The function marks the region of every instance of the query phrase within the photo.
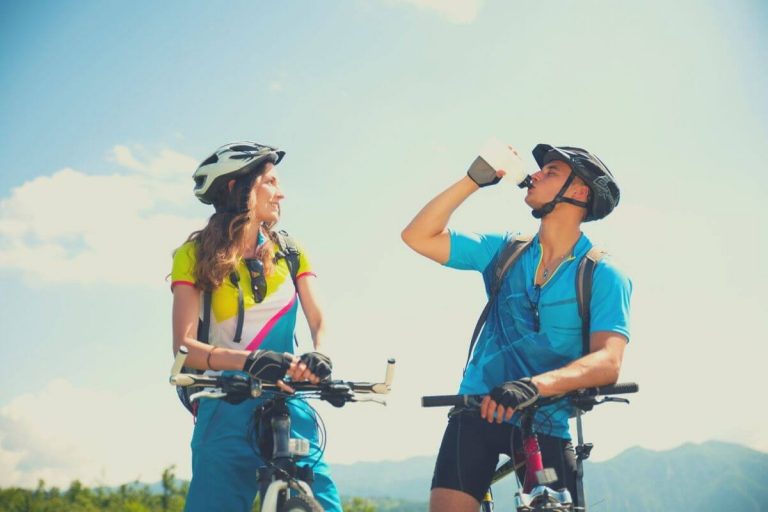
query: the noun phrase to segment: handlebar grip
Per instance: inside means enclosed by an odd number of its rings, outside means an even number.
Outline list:
[[[475,397],[472,395],[437,395],[433,396],[422,396],[422,407],[434,407],[457,406],[468,406],[472,405],[472,402]]]
[[[626,383],[618,383],[614,385],[594,388],[590,390],[589,394],[593,396],[600,395],[600,396],[620,394],[625,394],[634,393],[639,391],[639,385],[636,383],[628,382]]]
[[[388,387],[386,388],[391,388],[392,383],[394,376],[394,372],[395,358],[389,358],[386,370],[384,384]]]
[[[173,363],[171,371],[171,377],[174,377],[180,373],[188,355],[188,348],[185,346],[180,346]]]

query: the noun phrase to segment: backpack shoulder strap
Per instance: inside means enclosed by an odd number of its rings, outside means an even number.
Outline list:
[[[297,274],[298,275],[300,251],[296,242],[286,231],[283,230],[276,232],[278,245],[278,250],[276,254],[277,258],[281,257],[285,258],[292,278],[295,285]]]
[[[590,353],[590,329],[591,313],[590,308],[592,292],[593,274],[595,268],[601,259],[605,256],[606,252],[600,248],[593,247],[588,252],[580,261],[576,276],[576,285],[578,309],[582,322],[582,356],[586,355]]]
[[[507,240],[505,244],[498,252],[495,258],[493,271],[489,285],[489,298],[476,324],[468,350],[467,360],[465,364],[464,372],[466,372],[471,356],[480,333],[485,323],[491,307],[500,289],[505,275],[531,243],[533,237],[529,235],[517,235]]]
[[[531,235],[517,235],[509,239],[501,250],[497,255],[492,276],[491,286],[489,288],[490,298],[494,298],[500,289],[503,277],[530,244],[533,238]]]
[[[211,311],[212,295],[212,291],[203,291],[203,318],[198,320],[198,325],[197,340],[209,344]],[[183,406],[195,417],[197,412],[197,403],[192,403],[190,399],[191,387],[176,386],[177,394]],[[191,373],[202,374],[203,371],[187,367],[183,367],[181,371],[184,373]]]
[[[278,245],[278,250],[275,258],[284,257],[288,266],[294,286],[297,287],[297,279],[300,262],[300,252],[297,242],[286,231],[281,230],[276,233]],[[299,344],[296,333],[294,331],[294,344],[297,348]]]
[[[210,325],[212,301],[212,291],[203,291],[203,318],[199,321],[197,337],[198,341],[205,343],[209,342]]]

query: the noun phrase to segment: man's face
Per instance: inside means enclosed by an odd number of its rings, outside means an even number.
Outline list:
[[[563,161],[555,160],[544,165],[541,170],[535,173],[531,177],[533,186],[528,189],[525,199],[526,202],[531,208],[536,209],[553,200],[564,184],[571,172],[570,166]],[[574,183],[569,189],[573,189]],[[566,196],[571,195],[566,192]]]

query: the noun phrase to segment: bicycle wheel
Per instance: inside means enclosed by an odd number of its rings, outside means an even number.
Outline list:
[[[314,498],[304,494],[300,494],[290,498],[284,503],[279,512],[324,512],[324,510],[320,504]]]

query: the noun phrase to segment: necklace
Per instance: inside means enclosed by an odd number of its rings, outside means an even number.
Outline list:
[[[566,254],[553,261],[548,265],[544,267],[542,274],[542,281],[545,283],[550,276],[569,255],[570,254]]]

